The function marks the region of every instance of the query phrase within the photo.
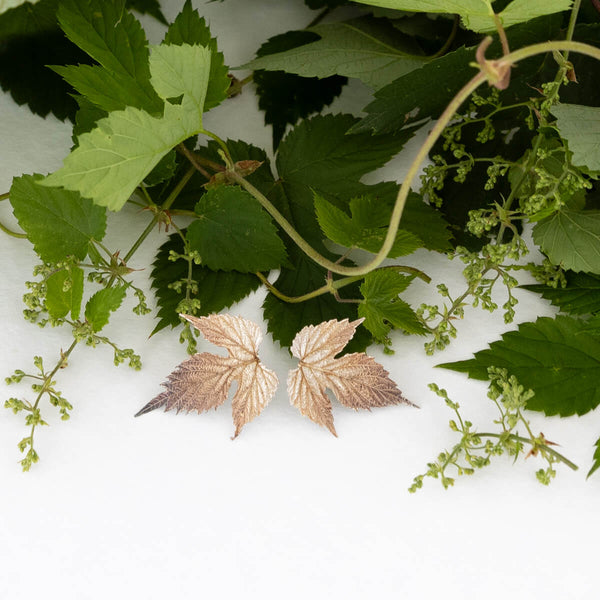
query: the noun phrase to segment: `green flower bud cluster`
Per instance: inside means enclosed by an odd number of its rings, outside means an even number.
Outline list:
[[[524,453],[526,446],[531,446],[527,456],[540,456],[547,464],[546,468],[539,469],[536,473],[536,477],[540,483],[547,485],[556,475],[555,464],[559,462],[568,463],[567,459],[553,450],[542,434],[536,436],[532,433],[529,422],[522,414],[528,402],[534,395],[534,391],[525,389],[514,376],[508,374],[507,370],[491,367],[487,370],[490,382],[487,396],[495,405],[499,412],[499,418],[493,424],[500,427],[499,431],[479,432],[474,429],[473,423],[463,418],[460,412],[460,405],[450,399],[446,390],[440,388],[435,384],[430,384],[429,388],[444,400],[445,404],[455,413],[455,418],[448,421],[451,430],[460,434],[460,439],[450,451],[444,451],[439,454],[436,461],[428,463],[426,472],[415,477],[409,491],[413,493],[422,488],[425,477],[439,479],[444,489],[454,485],[456,476],[472,475],[475,471],[491,464],[491,457],[506,454],[515,458]],[[517,427],[523,427],[526,432],[523,436],[517,431]]]

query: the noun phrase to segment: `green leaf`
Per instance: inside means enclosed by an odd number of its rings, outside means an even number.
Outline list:
[[[459,14],[466,28],[483,33],[492,33],[496,31],[496,27],[491,8],[493,0],[355,0],[358,2],[375,6],[400,10],[419,12]],[[514,0],[498,15],[505,28],[545,15],[564,11],[571,7],[572,0]]]
[[[120,286],[116,287],[111,287],[102,289],[95,293],[88,301],[85,308],[85,317],[88,323],[90,323],[94,332],[100,331],[109,321],[110,313],[118,309],[126,295],[126,286]]]
[[[288,124],[296,124],[299,119],[307,117],[313,113],[319,112],[333,101],[341,92],[343,87],[347,82],[347,78],[336,75],[320,79],[315,77],[308,78],[280,71],[256,70],[253,75],[253,80],[259,100],[259,108],[265,112],[265,123],[273,125],[273,147],[277,148]],[[318,40],[319,35],[306,31],[288,31],[288,32],[272,37],[257,50],[257,57],[279,53]]]
[[[368,115],[350,130],[355,133],[371,131],[378,133],[390,133],[398,131],[410,123],[428,118],[438,118],[452,98],[474,74],[474,70],[468,65],[475,61],[475,47],[461,47],[429,62],[375,92],[375,100],[364,108]],[[515,47],[555,38],[560,30],[561,20],[559,16],[540,18],[516,27],[507,33],[510,46]],[[513,71],[510,91],[521,89],[518,83],[523,80],[523,93],[531,92],[527,87],[543,59],[536,57],[519,63],[519,68]],[[498,41],[494,42],[488,51],[488,55],[493,56],[501,51]]]
[[[230,80],[228,76],[228,68],[224,63],[224,58],[222,53],[218,51],[217,42],[211,35],[210,30],[206,24],[204,18],[199,15],[198,11],[193,9],[190,0],[186,0],[184,7],[169,28],[164,39],[164,44],[175,45],[181,45],[186,44],[203,46],[209,48],[211,52],[209,80],[204,107],[206,111],[220,104],[227,96],[227,91],[230,85]]]
[[[94,79],[105,78],[107,86],[112,82],[119,87],[119,94],[114,93],[126,103],[118,108],[132,105],[152,113],[159,113],[162,107],[162,102],[150,84],[147,41],[143,29],[135,17],[126,10],[124,0],[61,0],[57,15],[61,26],[67,37],[97,61],[105,69],[106,73],[98,70],[93,75],[87,70],[77,74],[77,67],[70,67],[65,74],[81,85],[87,80],[88,84],[86,89],[93,87]],[[126,94],[128,90],[132,95],[131,101],[127,103]]]
[[[262,69],[293,73],[306,77],[317,77],[322,78],[334,75],[341,75],[359,79],[372,88],[378,89],[399,77],[421,66],[427,60],[412,41],[405,41],[387,20],[370,17],[362,17],[345,22],[318,25],[307,30],[319,35],[322,39],[287,51],[258,58],[239,68]]]
[[[335,261],[335,256],[324,247],[314,208],[314,192],[343,209],[347,208],[350,199],[356,196],[373,193],[375,197],[382,186],[395,189],[395,184],[364,185],[360,181],[362,176],[386,163],[411,136],[413,132],[405,132],[400,136],[346,135],[346,131],[357,121],[354,117],[347,115],[316,116],[299,124],[282,141],[276,159],[276,164],[279,178],[267,193],[268,197],[295,228],[315,249]],[[269,293],[263,305],[264,314],[273,337],[284,346],[289,346],[297,332],[304,326],[335,318],[357,319],[357,305],[353,303],[340,303],[329,293],[298,304],[289,304]],[[313,291],[325,284],[327,273],[304,254],[286,237],[289,261],[293,268],[283,267],[274,286],[284,294],[294,297]],[[348,351],[360,351],[370,343],[371,337],[365,328],[359,328]],[[340,293],[343,298],[359,298],[358,284],[343,287]]]
[[[171,285],[188,278],[188,264],[186,260],[169,261],[171,250],[181,255],[184,251],[183,241],[178,234],[174,234],[160,247],[153,264],[151,275],[152,286],[155,290],[156,300],[158,308],[157,315],[158,321],[153,334],[168,326],[175,327],[181,324],[179,316],[178,305],[186,296],[185,285],[179,294]],[[196,316],[203,316],[219,312],[244,298],[260,286],[260,280],[253,274],[242,273],[235,271],[214,271],[204,266],[193,264],[191,277],[197,283],[197,294],[192,294],[191,299],[200,300],[200,308]]]
[[[269,215],[249,193],[236,186],[221,186],[211,189],[200,199],[195,209],[199,218],[188,226],[187,237],[191,249],[199,252],[204,265],[215,270],[248,272],[265,271],[279,267],[285,259],[285,248]]]
[[[581,273],[567,272],[566,277],[567,283],[566,287],[560,287],[554,288],[543,284],[527,285],[519,286],[523,289],[541,294],[543,298],[550,301],[554,306],[559,306],[562,311],[574,315],[586,315],[600,312],[600,277],[589,273]]]
[[[573,211],[566,208],[544,219],[536,224],[533,230],[533,236],[534,240],[548,256],[553,263],[559,265],[566,269],[578,272],[583,271],[600,275],[600,211]]]
[[[43,261],[52,263],[59,262],[70,256],[74,256],[83,260],[87,254],[89,242],[93,239],[100,241],[104,236],[106,227],[106,210],[83,198],[76,192],[40,186],[41,175],[24,175],[14,179],[10,192],[10,201],[19,224],[33,244],[36,252]]]
[[[202,130],[202,108],[208,81],[210,51],[200,46],[184,45],[157,47],[150,60],[152,79],[160,92],[166,96],[184,94],[180,104],[165,103],[163,117],[155,117],[140,109],[129,107],[124,110],[111,113],[105,118],[97,122],[97,128],[78,137],[78,146],[65,158],[63,167],[45,179],[41,185],[59,186],[79,192],[85,197],[91,198],[95,203],[113,210],[120,210],[139,184],[174,146]]]
[[[588,479],[600,466],[600,437],[595,444],[595,450],[593,456],[594,461],[587,475]]]
[[[402,329],[408,333],[421,335],[428,332],[409,305],[398,297],[412,283],[413,277],[402,275],[391,268],[385,268],[368,273],[360,287],[364,300],[358,306],[358,316],[365,318],[364,325],[373,335],[376,340],[382,343],[388,344],[388,336],[391,329]]]
[[[64,318],[70,311],[73,320],[78,320],[83,296],[84,278],[83,270],[77,267],[61,270],[51,275],[46,281],[46,295],[45,302],[49,315],[53,318],[57,319]]]
[[[600,108],[569,104],[560,104],[552,108],[552,112],[557,118],[557,126],[561,137],[567,140],[569,149],[572,153],[572,163],[577,166],[584,167],[593,171],[600,171]]]
[[[516,331],[505,333],[500,340],[490,344],[490,348],[476,353],[473,359],[443,364],[438,366],[460,372],[467,372],[471,378],[484,380],[488,378],[487,368],[491,366],[507,369],[527,389],[532,389],[536,394],[527,404],[528,409],[542,411],[548,415],[569,416],[575,414],[584,414],[600,405],[600,338],[585,332],[585,323],[580,320],[565,316],[559,316],[555,319],[540,317],[534,323],[522,323]]]
[[[349,203],[351,217],[315,193],[315,208],[319,224],[327,237],[336,243],[349,248],[361,248],[376,254],[382,246],[388,227],[391,215],[391,208],[384,204],[378,199],[366,196],[354,198]],[[410,254],[424,245],[418,237],[407,231],[399,229],[392,248],[388,254],[389,258],[394,258]]]

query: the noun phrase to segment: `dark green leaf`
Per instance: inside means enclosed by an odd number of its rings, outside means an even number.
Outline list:
[[[42,0],[34,4],[23,4],[0,15],[0,84],[3,90],[10,92],[14,100],[20,105],[27,103],[31,111],[44,117],[51,112],[59,119],[73,119],[78,106],[69,94],[72,88],[57,75],[45,67],[47,64],[86,63],[90,60],[82,51],[64,37],[58,26],[56,16],[57,0]]]
[[[476,73],[469,64],[475,60],[475,47],[457,49],[448,53],[399,78],[376,92],[374,101],[364,109],[369,114],[352,128],[353,132],[373,131],[377,133],[388,133],[400,130],[407,124],[429,118],[437,118],[463,85]],[[507,33],[511,47],[518,47],[538,41],[546,41],[553,38],[560,32],[561,16],[555,16],[542,17],[525,24],[516,26]],[[531,88],[527,86],[536,70],[540,68],[544,58],[537,57],[521,62],[513,74],[511,85],[510,94],[531,95]],[[500,49],[497,42],[486,52],[490,56],[497,55]]]
[[[79,109],[76,114],[72,137],[74,144],[76,147],[78,137],[84,133],[90,132],[95,128],[98,121],[108,115],[107,112],[99,108],[84,96],[76,95],[75,98],[79,106]]]
[[[476,353],[473,359],[438,365],[444,368],[467,373],[472,378],[484,380],[488,378],[488,367],[506,368],[527,389],[532,389],[536,394],[527,404],[528,409],[542,411],[548,415],[569,416],[575,414],[584,414],[600,405],[600,338],[585,332],[585,322],[566,316],[559,316],[555,319],[540,316],[535,323],[522,323],[516,331],[505,333],[500,340],[490,344],[490,348]]]
[[[412,38],[405,37],[385,19],[377,19],[370,16],[364,16],[349,21],[317,25],[308,30],[319,35],[321,39],[283,52],[259,57],[242,67],[255,70],[262,69],[292,73],[306,77],[328,77],[334,75],[340,75],[359,79],[372,88],[379,89],[397,78],[422,66],[427,59]]]
[[[277,148],[288,124],[295,124],[300,118],[304,118],[315,112],[319,112],[339,95],[347,81],[347,77],[334,76],[320,79],[316,77],[307,78],[281,71],[269,71],[259,70],[254,72],[253,79],[259,99],[259,108],[265,112],[265,123],[273,125],[273,147]],[[261,46],[257,52],[257,57],[264,56],[292,49],[319,39],[319,35],[306,31],[290,31],[271,38]]]
[[[534,240],[548,256],[553,263],[577,272],[584,271],[600,275],[600,211],[573,211],[565,208],[535,224],[533,232]]]
[[[562,311],[574,315],[585,315],[600,312],[600,276],[587,273],[566,272],[566,277],[567,283],[566,287],[560,287],[554,288],[541,284],[520,286],[524,289],[541,294],[543,298],[550,301],[554,306],[559,306]]]
[[[290,303],[280,300],[272,294],[268,294],[263,304],[264,315],[271,336],[284,347],[289,347],[297,333],[306,325],[315,325],[331,319],[343,319],[356,320],[358,316],[356,303],[340,303],[331,294],[325,294],[301,303]],[[289,258],[295,268],[282,268],[279,276],[274,285],[281,292],[292,298],[324,286],[327,272],[294,247],[289,248]],[[360,327],[343,352],[362,352],[373,340],[366,329]],[[352,284],[340,290],[340,297],[345,298],[359,298],[358,284]]]
[[[306,5],[311,9],[328,8],[334,8],[341,5],[348,3],[348,0],[305,0]]]
[[[598,95],[598,83],[600,76],[600,61],[589,56],[578,53],[570,53],[569,60],[573,65],[578,80],[562,86],[560,93],[560,99],[563,103],[593,106],[600,106],[600,95]],[[590,44],[597,47],[600,42],[600,23],[592,24],[578,24],[574,31],[574,40]],[[551,70],[556,68],[552,57],[548,57],[549,68],[548,72],[549,78],[553,75]],[[585,3],[581,5],[582,10],[586,4],[592,8],[592,3]],[[597,21],[600,14],[594,7]]]
[[[382,343],[388,343],[388,335],[391,329],[400,329],[409,333],[422,335],[427,331],[414,312],[408,304],[398,297],[412,282],[413,277],[402,275],[390,268],[375,270],[367,275],[359,288],[364,299],[359,305],[357,314],[365,319],[364,325],[373,335],[376,340]]]
[[[154,333],[168,326],[174,327],[180,325],[177,307],[186,295],[185,285],[180,293],[168,286],[188,278],[188,262],[182,259],[174,261],[169,260],[171,250],[181,255],[184,251],[183,241],[178,234],[173,234],[160,248],[156,256],[151,274],[152,286],[156,291],[156,297],[158,308],[157,316],[159,321],[153,332]],[[192,279],[197,283],[198,292],[190,298],[201,302],[197,316],[203,316],[218,312],[232,305],[245,297],[260,286],[260,281],[255,275],[232,271],[228,272],[211,270],[206,267],[193,264],[192,269]]]
[[[334,261],[336,257],[325,248],[314,210],[314,192],[341,208],[347,208],[351,197],[372,193],[375,197],[383,186],[387,189],[395,187],[392,183],[368,186],[359,182],[362,176],[387,162],[411,136],[413,132],[406,132],[401,136],[345,135],[355,121],[354,117],[345,115],[315,117],[302,122],[287,135],[280,146],[276,161],[279,179],[268,193],[268,197],[295,228],[314,248]],[[289,346],[297,332],[304,326],[335,318],[357,319],[357,304],[340,303],[329,293],[299,304],[288,304],[269,293],[263,305],[269,331],[284,346]],[[299,296],[325,285],[326,271],[317,265],[288,240],[288,257],[293,268],[282,268],[274,287],[289,296]],[[370,336],[364,328],[360,328],[351,343],[349,351],[358,351],[370,343]],[[344,288],[340,292],[341,297],[359,299],[358,283]]]
[[[61,26],[67,37],[97,61],[106,70],[71,67],[61,71],[80,93],[86,95],[94,90],[97,85],[116,86],[114,93],[99,97],[98,92],[94,93],[94,98],[111,101],[98,106],[107,110],[123,109],[127,106],[133,106],[156,114],[161,112],[163,103],[150,83],[149,56],[146,37],[141,25],[133,15],[126,10],[124,0],[62,0],[57,15]]]
[[[46,281],[46,295],[45,302],[49,315],[53,318],[58,319],[63,318],[70,312],[73,320],[77,320],[79,317],[83,294],[84,280],[83,270],[77,267],[74,267],[69,269],[61,270],[51,275]]]
[[[43,177],[39,175],[24,175],[14,179],[10,192],[10,200],[16,217],[22,229],[26,232],[36,251],[42,260],[49,262],[58,262],[71,255],[84,259],[87,253],[90,240],[102,240],[106,227],[106,210],[81,197],[78,193],[65,190],[40,186],[35,182]]]
[[[339,207],[347,207],[351,198],[371,193],[372,188],[361,183],[361,177],[384,164],[401,149],[405,142],[412,137],[414,131],[404,131],[400,136],[373,136],[369,134],[346,135],[347,131],[357,120],[349,115],[327,115],[314,117],[301,123],[287,135],[280,146],[276,159],[276,164],[280,179],[276,192],[282,194],[276,201],[286,217],[291,220],[300,234],[317,247],[322,247],[321,236],[314,210],[314,191]]]
[[[144,180],[144,185],[151,187],[171,179],[175,174],[177,166],[177,156],[175,150],[172,150],[164,156]]]
[[[426,249],[441,252],[447,252],[451,247],[451,235],[448,222],[444,218],[442,213],[424,202],[422,198],[416,193],[409,193],[400,223],[401,229],[408,231],[419,237]]]
[[[85,308],[85,317],[87,321],[91,325],[94,332],[100,331],[109,321],[110,313],[118,309],[126,295],[126,286],[119,286],[102,289],[95,293],[88,301]]]
[[[142,14],[149,14],[163,24],[167,25],[168,23],[160,8],[160,4],[158,0],[127,0],[127,7],[137,11]]]
[[[222,53],[218,51],[216,39],[212,37],[204,18],[199,15],[198,11],[193,9],[190,0],[186,0],[184,7],[173,23],[169,27],[164,39],[164,43],[175,45],[189,44],[193,45],[197,44],[207,47],[211,50],[211,57],[209,82],[203,109],[208,110],[218,105],[227,97],[227,93],[230,83],[228,76],[228,68],[224,63],[224,58]]]
[[[201,198],[195,208],[198,218],[188,226],[187,237],[191,249],[199,252],[204,265],[215,270],[248,272],[265,271],[279,267],[285,259],[285,248],[269,215],[249,193],[236,186],[221,186],[211,189]]]
[[[594,462],[587,475],[588,479],[600,466],[600,437],[595,444],[595,450],[593,456]]]

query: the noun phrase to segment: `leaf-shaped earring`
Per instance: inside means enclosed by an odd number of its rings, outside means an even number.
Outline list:
[[[297,407],[301,413],[320,425],[325,425],[333,435],[337,436],[333,421],[331,402],[326,393],[327,387],[331,390],[341,404],[356,410],[404,403],[415,406],[404,397],[385,369],[371,357],[363,353],[355,353],[336,358],[353,336],[356,329],[364,319],[351,322],[346,319],[342,321],[331,320],[315,326],[311,325],[303,328],[296,336],[291,347],[292,354],[300,360],[298,368],[290,371],[287,381],[287,388],[291,404]]]
[[[241,317],[217,314],[199,318],[188,315],[181,315],[203,334],[208,341],[227,349],[229,356],[224,357],[208,353],[197,354],[180,364],[169,376],[163,385],[166,389],[141,409],[135,416],[139,416],[163,406],[166,410],[206,412],[221,405],[226,399],[232,382],[236,379],[238,386],[232,402],[233,419],[236,429],[233,438],[238,436],[242,428],[262,411],[274,395],[278,382],[276,374],[261,363],[258,357],[258,348],[263,336],[257,324]]]

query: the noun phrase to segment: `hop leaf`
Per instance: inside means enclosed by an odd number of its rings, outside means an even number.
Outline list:
[[[187,315],[181,315],[203,334],[207,340],[228,350],[229,356],[224,357],[208,353],[197,354],[179,365],[169,376],[167,381],[163,384],[166,390],[153,399],[135,415],[139,416],[165,405],[165,411],[174,410],[196,411],[200,413],[219,406],[226,400],[232,382],[237,381],[238,387],[232,401],[233,419],[236,427],[234,438],[238,436],[243,426],[261,413],[273,396],[278,384],[278,379],[275,373],[263,366],[258,357],[258,347],[262,339],[259,327],[253,322],[243,318],[229,315],[214,315],[199,318]]]
[[[385,369],[372,358],[363,353],[355,353],[336,358],[353,336],[357,326],[365,319],[361,319],[351,322],[346,318],[342,321],[332,320],[317,325],[304,327],[296,336],[291,347],[291,353],[300,360],[299,367],[289,373],[287,383],[288,392],[291,404],[297,407],[301,413],[320,425],[325,425],[333,435],[337,436],[334,426],[331,403],[326,393],[327,388],[333,391],[338,401],[345,406],[358,410],[403,403],[412,405],[402,394]]]

